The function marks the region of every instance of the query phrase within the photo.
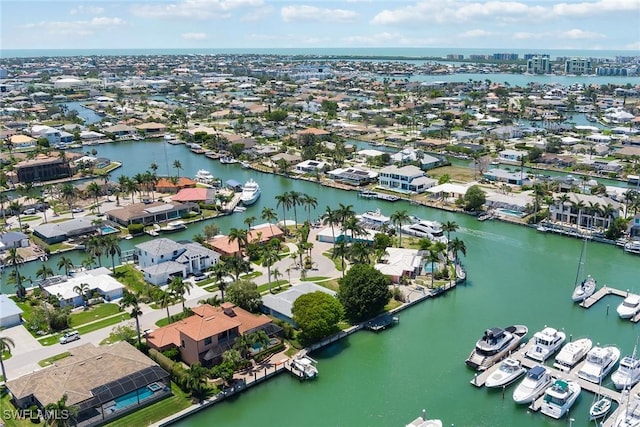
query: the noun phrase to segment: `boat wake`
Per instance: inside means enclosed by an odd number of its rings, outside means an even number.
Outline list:
[[[521,241],[504,235],[492,233],[480,230],[468,229],[469,228],[460,227],[457,232],[463,234],[471,236],[478,237],[484,240],[499,242],[507,244],[511,246],[521,247],[525,244]]]

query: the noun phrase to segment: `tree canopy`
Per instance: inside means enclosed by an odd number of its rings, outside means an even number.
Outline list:
[[[473,185],[468,189],[463,198],[464,202],[464,209],[468,211],[476,211],[480,210],[486,201],[486,195],[484,191],[477,185]]]
[[[257,312],[262,303],[261,296],[255,283],[245,280],[241,280],[234,283],[227,288],[227,295],[226,293],[227,300],[248,311],[253,312]]]
[[[371,266],[364,264],[358,264],[353,266],[343,278],[339,279],[339,285],[338,298],[344,308],[346,318],[353,323],[357,323],[375,316],[381,312],[391,297],[391,293],[388,287],[391,283],[390,279]]]
[[[336,298],[324,292],[318,291],[302,295],[295,300],[292,309],[293,319],[301,329],[300,339],[306,343],[310,343],[315,342],[329,335],[337,330],[338,322],[341,320],[343,311],[342,306]]]

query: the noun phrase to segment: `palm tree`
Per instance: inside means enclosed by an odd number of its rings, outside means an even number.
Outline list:
[[[272,226],[272,222],[275,222],[277,219],[277,214],[274,209],[268,207],[264,207],[261,213],[261,218],[269,223],[270,231],[271,235],[273,236]]]
[[[290,196],[288,192],[278,195],[274,196],[277,202],[276,208],[282,206],[283,212],[283,223],[288,235],[288,231],[286,223],[286,210],[290,208],[291,206],[291,200]]]
[[[370,262],[371,249],[368,245],[363,242],[356,242],[351,245],[350,252],[350,257],[353,262],[359,264],[369,264]]]
[[[26,295],[26,290],[22,283],[23,276],[19,272],[19,268],[25,261],[23,257],[18,253],[17,248],[13,247],[8,250],[8,255],[5,260],[6,263],[14,268],[13,275],[15,282],[16,289],[16,293],[17,297],[23,299]]]
[[[325,213],[321,216],[321,220],[326,224],[330,225],[332,232],[333,243],[334,249],[336,244],[335,231],[334,226],[339,223],[339,211],[333,210],[328,206],[326,206]]]
[[[94,197],[95,205],[98,213],[100,213],[99,206],[98,198],[102,193],[102,189],[99,184],[95,181],[93,181],[88,185],[86,190],[89,195]]]
[[[170,315],[169,308],[173,303],[174,302],[173,295],[169,292],[162,292],[160,295],[159,303],[161,308],[165,308],[166,309],[167,317],[167,322],[171,324],[171,319]]]
[[[9,208],[10,211],[15,213],[16,217],[18,221],[20,230],[22,231],[21,214],[22,211],[24,207],[24,205],[18,201],[14,201],[10,203]]]
[[[36,278],[40,278],[44,281],[47,277],[53,276],[53,270],[43,262],[41,266],[36,272]]]
[[[434,286],[435,266],[435,265],[439,260],[439,254],[437,251],[433,250],[429,250],[429,253],[427,257],[427,261],[431,263],[431,288],[435,287]]]
[[[255,216],[248,216],[250,217],[246,217],[243,222],[246,224],[248,229],[250,230],[252,225],[257,219]]]
[[[250,263],[241,257],[234,256],[232,257],[226,257],[225,262],[230,270],[234,275],[236,283],[239,279],[240,274],[244,272],[248,272],[250,267]]]
[[[466,255],[466,247],[465,242],[457,238],[454,238],[453,240],[449,242],[449,250],[452,252],[453,256],[454,263],[457,263],[458,257],[458,253],[462,253],[465,257]]]
[[[76,424],[73,418],[77,412],[77,408],[65,405],[69,396],[65,393],[60,400],[54,403],[50,403],[45,406],[45,410],[48,415],[46,425],[57,427],[70,427]]]
[[[338,221],[342,226],[342,230],[346,231],[345,224],[349,218],[355,218],[356,213],[355,212],[352,205],[345,205],[339,202],[339,207],[337,211]]]
[[[279,280],[282,276],[282,274],[277,267],[275,269],[274,267],[271,273],[273,277],[275,282],[279,282]],[[280,289],[280,283],[278,286],[278,289]]]
[[[247,246],[248,242],[247,230],[243,229],[235,228],[231,228],[229,232],[228,239],[229,243],[234,243],[232,242],[237,241],[238,245],[238,252],[237,256],[242,258],[243,254],[243,249]]]
[[[183,168],[181,163],[180,161],[176,159],[173,163],[173,167],[176,169],[177,173],[176,177],[177,175],[178,179],[180,175],[180,170]]]
[[[345,259],[346,256],[348,252],[348,248],[345,240],[341,240],[340,242],[334,245],[332,254],[333,258],[335,258],[339,256],[341,259],[342,273],[342,277],[344,277],[346,268]]]
[[[115,255],[121,256],[122,252],[118,242],[118,239],[113,233],[102,238],[103,242],[103,246],[106,253],[111,257],[112,265],[112,271],[115,272]]]
[[[301,205],[303,195],[299,192],[293,190],[289,192],[289,196],[291,207],[293,208],[294,214],[295,227],[297,231],[298,226],[297,213],[297,206]]]
[[[393,213],[390,218],[392,222],[396,227],[398,232],[399,238],[399,247],[403,246],[402,245],[402,228],[401,230],[402,225],[409,222],[410,218],[406,210],[401,210]]]
[[[0,365],[2,372],[3,379],[6,383],[7,377],[2,355],[6,352],[10,354],[11,352],[11,348],[15,348],[15,344],[12,338],[8,337],[0,337]]]
[[[92,259],[97,259],[99,265],[101,268],[101,257],[103,253],[103,248],[102,241],[99,237],[94,235],[88,239],[85,244],[86,250]]]
[[[197,398],[201,402],[203,398],[207,393],[207,380],[209,371],[198,362],[191,365],[187,373],[185,380],[185,385],[190,391],[193,397]]]
[[[61,256],[57,263],[57,266],[58,270],[64,269],[65,273],[65,276],[69,276],[69,269],[73,269],[74,265],[71,259],[63,256]]]
[[[65,201],[72,215],[72,218],[74,218],[73,206],[77,197],[77,189],[70,183],[64,183],[60,189],[60,194],[61,198]]]
[[[442,226],[442,230],[447,233],[447,241],[450,241],[450,233],[457,231],[459,229],[459,225],[454,221],[446,221]]]
[[[83,301],[85,306],[87,305],[89,293],[90,289],[88,284],[84,283],[81,283],[81,284],[74,286],[73,291],[81,297]]]
[[[229,265],[225,262],[222,261],[215,264],[212,268],[212,274],[216,282],[221,293],[221,298],[224,302],[224,294],[226,287],[226,283],[224,280],[226,276],[230,273]]]
[[[120,303],[120,307],[123,311],[130,307],[131,308],[130,315],[133,318],[135,318],[138,343],[138,347],[141,348],[141,335],[140,328],[139,317],[143,314],[138,301],[138,296],[132,293],[125,289]]]
[[[262,266],[267,267],[268,279],[269,287],[269,291],[271,294],[271,266],[276,263],[280,259],[278,255],[278,251],[270,245],[264,245],[262,252]]]
[[[169,289],[173,296],[180,300],[182,304],[182,308],[184,313],[186,310],[185,303],[185,299],[184,294],[190,294],[191,287],[193,289],[193,283],[184,281],[182,277],[178,276],[173,278],[169,284]]]
[[[301,202],[307,212],[307,220],[310,224],[311,222],[310,214],[312,208],[314,209],[317,207],[318,203],[317,198],[308,194],[303,194],[302,197]]]

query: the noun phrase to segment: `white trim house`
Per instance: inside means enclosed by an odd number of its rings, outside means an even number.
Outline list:
[[[395,164],[381,169],[378,179],[379,186],[394,191],[409,193],[423,193],[429,188],[437,184],[436,180],[426,177],[422,169],[412,165],[397,167]]]

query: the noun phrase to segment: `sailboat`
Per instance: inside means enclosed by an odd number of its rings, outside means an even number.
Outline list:
[[[609,398],[600,394],[600,391],[602,379],[601,379],[598,386],[598,392],[594,399],[589,411],[589,420],[596,420],[602,418],[607,415],[611,408],[612,404],[612,400]]]
[[[573,302],[581,302],[595,293],[596,287],[596,280],[591,275],[587,275],[587,277],[582,279],[584,272],[584,267],[586,260],[587,239],[585,238],[583,242],[582,252],[580,256],[572,297]]]

